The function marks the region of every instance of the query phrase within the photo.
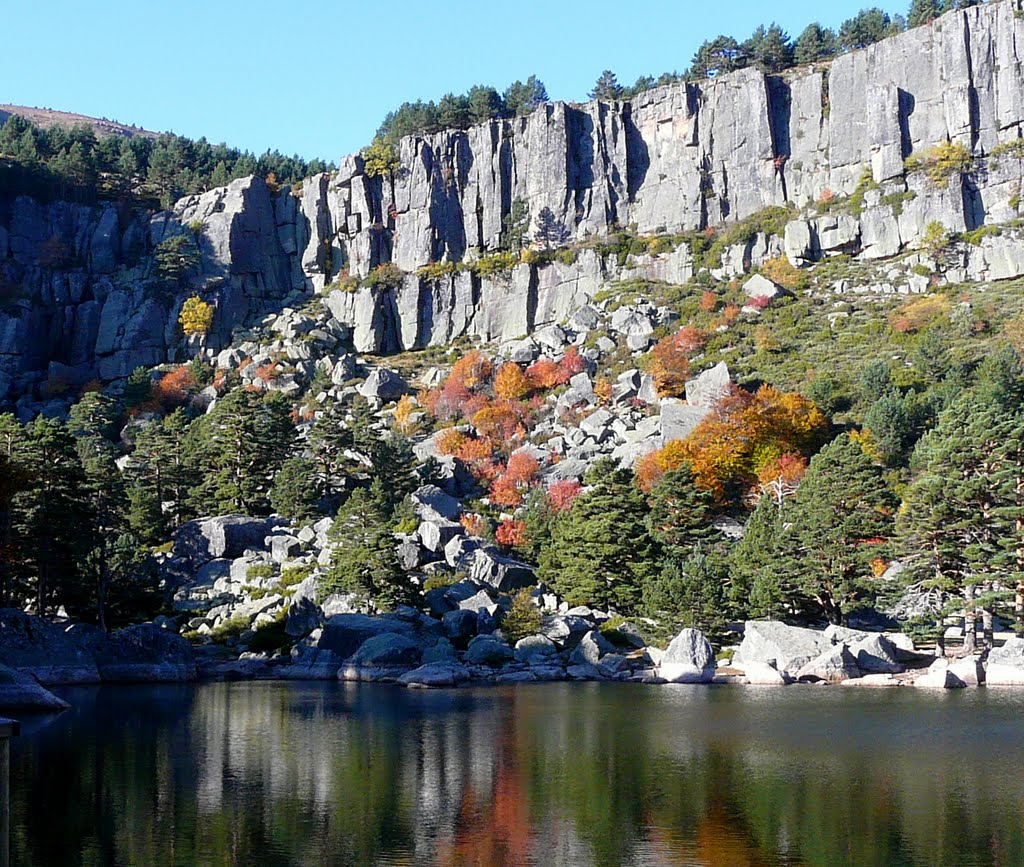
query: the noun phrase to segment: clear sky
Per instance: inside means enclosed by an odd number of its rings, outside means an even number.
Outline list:
[[[603,68],[612,69],[624,85],[643,75],[686,69],[699,43],[720,33],[745,38],[758,24],[776,21],[794,36],[812,19],[833,27],[870,4],[905,14],[909,0],[774,0],[520,0],[505,3],[492,0],[274,0],[174,0],[6,0],[2,15],[3,47],[0,51],[0,102],[67,110],[261,151],[268,149],[335,160],[367,143],[386,112],[406,100],[435,99],[482,82],[503,90],[508,83],[537,73],[553,99],[582,100]]]

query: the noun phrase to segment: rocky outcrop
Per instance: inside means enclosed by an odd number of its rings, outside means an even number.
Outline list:
[[[855,208],[792,220],[783,239],[760,234],[723,254],[721,275],[728,278],[783,251],[799,266],[836,252],[883,259],[919,242],[931,221],[958,232],[1018,218],[1024,162],[1010,145],[1024,135],[1024,23],[1021,0],[1000,0],[962,10],[834,61],[771,76],[750,68],[709,80],[657,87],[624,102],[551,103],[526,116],[401,140],[398,170],[385,177],[370,177],[360,156],[344,157],[339,169],[272,192],[258,177],[180,200],[171,211],[152,216],[110,204],[92,207],[19,198],[0,205],[0,400],[30,391],[41,397],[95,377],[106,380],[185,354],[176,319],[185,293],[169,293],[154,279],[152,248],[169,236],[194,231],[203,253],[201,273],[186,294],[198,291],[217,308],[206,348],[220,350],[238,328],[323,289],[335,323],[349,328],[355,350],[376,353],[444,345],[464,335],[506,341],[566,319],[611,279],[638,277],[682,283],[694,275],[694,259],[685,243],[660,256],[637,255],[622,264],[586,246],[572,260],[525,264],[484,276],[462,267],[498,250],[504,220],[516,199],[527,204],[533,229],[541,219],[569,242],[599,237],[619,226],[635,225],[640,233],[673,233],[745,218],[767,207],[807,205],[859,193]],[[965,258],[962,275],[998,279],[1024,271],[1016,245],[989,240]],[[905,169],[906,158],[952,141],[974,156],[972,168],[937,179]],[[407,274],[396,286],[352,286],[352,281],[389,261]],[[424,277],[417,269],[432,263],[451,263],[449,273]]]
[[[22,672],[0,664],[0,711],[6,712],[19,711],[60,711],[68,708],[69,704],[40,685],[34,678]]]

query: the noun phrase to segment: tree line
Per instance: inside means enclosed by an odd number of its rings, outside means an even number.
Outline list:
[[[67,199],[83,202],[133,196],[145,200],[154,200],[166,209],[183,195],[201,192],[228,184],[231,180],[255,174],[279,183],[296,183],[310,175],[329,168],[322,160],[308,161],[269,150],[260,156],[229,146],[167,133],[156,138],[112,135],[98,137],[88,124],[43,128],[14,113],[0,127],[0,195],[30,195],[43,199]]]

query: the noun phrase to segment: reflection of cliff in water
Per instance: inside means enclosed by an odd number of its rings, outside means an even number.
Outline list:
[[[907,691],[868,694],[862,690],[654,688],[602,684],[418,693],[372,685],[267,683],[76,690],[72,712],[29,727],[14,749],[13,863],[275,864],[604,865],[633,864],[1024,864],[1024,780],[1012,770],[1024,759],[1024,746],[1016,735],[1024,695],[982,690],[956,697]]]

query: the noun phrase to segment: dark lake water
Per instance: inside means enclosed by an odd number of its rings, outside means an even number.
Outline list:
[[[428,865],[1024,865],[1024,691],[975,690],[943,692],[810,687],[766,688],[557,684],[435,692],[407,691],[387,686],[325,683],[235,683],[186,686],[84,688],[62,691],[75,708],[61,716],[29,720],[12,750],[12,860],[15,865],[324,865],[377,864]]]

